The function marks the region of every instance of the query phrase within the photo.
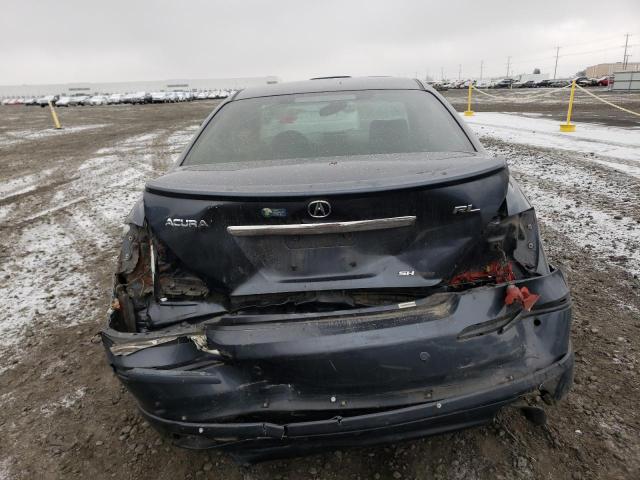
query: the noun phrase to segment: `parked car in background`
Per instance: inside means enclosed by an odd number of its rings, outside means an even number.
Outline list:
[[[523,82],[521,81],[514,82],[512,85],[512,88],[535,88],[537,83],[533,80],[528,80]]]
[[[550,87],[553,81],[552,79],[544,79],[536,82],[536,87],[539,88],[543,88]]]
[[[567,86],[571,84],[572,83],[572,79],[556,79],[552,81],[550,86],[555,88],[559,88]]]
[[[87,95],[83,94],[79,94],[77,95],[72,95],[69,104],[71,106],[82,106],[86,105],[91,97]]]
[[[118,104],[122,103],[122,102],[124,95],[120,93],[116,93],[109,95],[107,98],[107,102],[109,105]]]
[[[492,84],[491,80],[485,79],[481,79],[476,81],[475,86],[477,88],[490,88],[491,84]]]
[[[89,99],[88,104],[94,106],[102,105],[106,105],[108,102],[107,98],[103,95],[94,95]]]
[[[35,97],[27,97],[26,99],[25,97],[23,104],[27,106],[33,106],[37,104],[36,99]]]
[[[136,104],[140,104],[151,103],[152,99],[151,93],[141,91],[130,94],[126,96],[127,100],[126,104],[127,103]]]
[[[69,107],[71,99],[71,97],[69,96],[61,96],[55,103],[56,107]]]
[[[515,81],[514,79],[510,78],[504,78],[495,83],[496,84],[492,87],[495,88],[510,88]]]
[[[152,92],[151,95],[152,103],[165,103],[168,101],[166,92]]]
[[[433,81],[428,83],[437,91],[447,91],[448,89],[444,83],[439,81]]]
[[[604,76],[597,79],[597,85],[600,86],[605,86],[605,87],[613,84],[613,77],[611,76]]]
[[[598,80],[584,76],[580,76],[582,77],[577,77],[575,78],[576,84],[585,87],[597,86],[598,84]]]
[[[55,103],[58,100],[59,96],[57,95],[47,95],[42,97],[41,97],[36,100],[37,104],[43,107],[47,106],[49,102]]]

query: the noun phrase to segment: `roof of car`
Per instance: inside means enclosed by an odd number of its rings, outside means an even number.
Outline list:
[[[365,90],[420,90],[425,88],[417,80],[408,78],[390,77],[330,77],[294,82],[288,82],[244,89],[237,93],[234,99],[243,99],[270,96],[293,94],[338,91]]]

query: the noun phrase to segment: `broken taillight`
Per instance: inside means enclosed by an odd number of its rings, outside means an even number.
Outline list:
[[[450,285],[454,286],[469,283],[475,283],[481,281],[488,281],[496,283],[503,283],[515,280],[515,275],[513,271],[512,264],[508,262],[504,263],[497,261],[489,263],[483,270],[477,270],[467,271],[457,275],[450,280]]]

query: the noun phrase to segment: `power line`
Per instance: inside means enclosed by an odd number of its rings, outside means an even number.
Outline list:
[[[574,56],[578,56],[591,54],[605,52],[610,51],[616,49],[622,48],[622,46],[618,46],[614,47],[610,47],[596,50],[585,51],[581,52],[567,53],[562,55],[562,57]]]
[[[565,49],[577,46],[583,46],[592,44],[596,43],[600,45],[604,42],[615,39],[619,39],[619,35],[614,35],[616,36],[597,37],[594,39],[584,42],[578,42],[570,44],[563,44],[561,48]],[[512,65],[520,63],[524,63],[530,61],[544,60],[551,58],[555,58],[555,54],[543,57],[537,56],[532,58],[530,57],[525,57],[521,59],[518,57],[516,57],[516,61],[511,62]],[[499,57],[484,57],[487,61],[499,60]],[[548,47],[537,51],[547,51],[551,52],[551,50],[557,47]],[[630,36],[636,35],[640,35],[640,31],[636,33],[631,33]]]
[[[576,46],[581,46],[595,44],[600,44],[607,41],[611,40],[615,40],[619,39],[619,35],[610,35],[612,36],[603,37],[582,42],[575,42],[577,43],[567,44],[563,45],[563,48],[568,48]]]
[[[581,46],[590,45],[596,43],[601,45],[602,43],[620,37],[618,35],[612,36],[602,37],[588,41],[562,45],[562,49],[566,51],[566,49],[576,46]],[[515,61],[510,62],[511,66],[521,64],[540,61],[551,60],[555,60],[555,54],[553,55],[529,57],[519,58],[521,57],[515,57]],[[611,45],[610,47],[593,50],[590,50],[572,53],[565,53],[559,57],[572,56],[576,56],[602,52],[611,50],[615,48],[623,48],[618,45]],[[636,35],[640,35],[640,32],[628,34],[631,36]],[[496,60],[496,57],[490,57],[488,61]],[[543,51],[551,51],[550,50],[543,49]]]
[[[600,45],[610,43],[611,39],[619,38],[619,35],[602,37],[584,42],[580,42],[567,45],[555,45],[553,54],[548,50],[550,54],[547,56],[533,56],[524,58],[509,56],[507,60],[507,77],[516,65],[534,64],[538,69],[543,65],[548,72],[552,67],[554,70],[554,78],[557,78],[559,63],[560,58],[589,55],[607,52],[607,59],[601,59],[611,61],[610,54],[614,52],[626,49],[623,57],[623,63],[627,69],[630,56],[629,49],[637,44],[630,43],[629,37],[636,35],[640,36],[640,32],[625,34],[625,45],[613,44],[604,48],[592,49],[571,52],[569,47],[580,46],[584,46],[596,43]],[[481,78],[483,78],[486,70],[484,63],[487,61],[497,60],[495,56],[488,59],[484,57],[481,62]],[[459,79],[462,75],[461,66],[459,63]],[[441,76],[444,80],[444,73],[442,70]],[[561,48],[564,53],[560,55]]]

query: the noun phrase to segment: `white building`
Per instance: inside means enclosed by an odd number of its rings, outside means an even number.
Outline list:
[[[514,79],[521,82],[533,81],[537,82],[549,79],[550,74],[546,73],[533,73],[529,74],[523,73],[518,75],[513,76]]]
[[[614,72],[614,82],[611,88],[616,91],[640,91],[640,71],[622,71],[620,72]]]
[[[110,93],[130,93],[142,91],[148,92],[157,91],[194,91],[224,89],[231,89],[235,90],[255,86],[261,86],[280,82],[279,78],[274,76],[265,77],[231,78],[205,79],[177,79],[150,81],[116,82],[94,83],[87,82],[59,84],[25,85],[18,85],[0,86],[0,97],[4,98],[11,97],[34,97],[48,95],[71,95],[80,93],[87,94]]]

